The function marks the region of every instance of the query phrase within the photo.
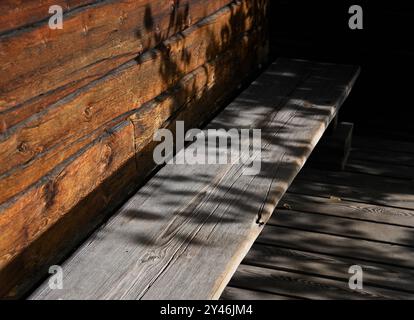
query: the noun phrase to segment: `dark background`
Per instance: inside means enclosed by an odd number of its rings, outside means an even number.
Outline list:
[[[342,109],[340,120],[354,122],[356,134],[373,135],[401,139],[414,140],[414,128],[412,116],[414,89],[413,85],[414,67],[414,10],[409,1],[391,1],[387,2],[371,1],[341,1],[337,0],[323,1],[271,0],[269,14],[270,23],[271,57],[283,56],[361,65],[361,75],[349,99]],[[364,13],[364,30],[352,30],[347,26],[351,15],[347,12],[353,3],[362,6]]]

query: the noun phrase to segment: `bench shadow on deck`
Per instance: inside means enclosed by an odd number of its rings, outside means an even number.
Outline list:
[[[307,163],[280,202],[272,217],[231,280],[220,299],[414,299],[414,143],[377,140],[370,138],[355,137],[349,160],[344,171],[317,169],[311,163]],[[363,269],[363,290],[351,290],[348,283],[351,276],[348,269],[355,264]]]

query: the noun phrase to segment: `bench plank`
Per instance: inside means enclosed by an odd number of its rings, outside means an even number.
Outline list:
[[[343,66],[285,59],[279,59],[208,125],[206,129],[261,128],[261,172],[256,176],[243,175],[245,167],[241,164],[201,165],[167,164],[137,193],[130,199],[108,223],[99,230],[63,264],[64,290],[50,290],[46,281],[30,298],[39,299],[218,299],[238,266],[263,228],[283,194],[303,165],[315,145],[349,93],[359,73],[359,69],[351,66]],[[185,150],[181,150],[175,157],[181,158]],[[193,144],[186,149],[191,151]]]

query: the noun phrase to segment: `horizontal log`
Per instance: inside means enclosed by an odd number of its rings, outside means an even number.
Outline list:
[[[43,1],[35,0],[2,0],[0,3],[0,34],[8,31],[35,23],[50,17],[49,11],[49,7],[53,5],[58,5],[62,7],[64,13],[79,7],[95,2],[97,0],[41,0]]]
[[[0,207],[0,232],[7,232],[7,236],[0,241],[0,296],[15,297],[23,293],[47,271],[46,266],[57,261],[72,248],[74,244],[91,230],[91,225],[95,225],[101,220],[108,205],[116,206],[132,187],[142,182],[155,166],[152,160],[152,151],[155,143],[150,143],[153,134],[147,136],[147,140],[142,140],[140,128],[153,131],[158,127],[166,127],[171,128],[176,120],[183,120],[196,126],[220,106],[220,102],[234,92],[242,77],[263,59],[263,54],[259,55],[260,31],[249,35],[245,35],[237,44],[211,62],[200,67],[182,79],[175,87],[140,108],[131,116],[85,147],[60,165],[50,174],[44,177],[35,185],[8,204]],[[156,114],[160,116],[156,121],[151,116]],[[65,239],[76,239],[69,242]],[[30,273],[34,277],[26,277]]]
[[[186,0],[172,5],[170,1],[160,0],[151,1],[145,0],[133,1],[124,0],[120,1],[105,1],[81,8],[65,15],[62,30],[51,30],[46,22],[34,28],[28,28],[15,33],[7,34],[0,38],[0,62],[2,69],[0,80],[0,111],[5,111],[17,107],[35,97],[47,93],[63,86],[81,81],[96,79],[158,44],[174,34],[181,31],[228,4],[232,0],[212,0],[207,2],[202,0]]]
[[[266,53],[260,50],[266,51],[266,45],[259,40],[260,32],[258,31],[241,38],[239,44],[213,61],[202,66],[183,78],[175,87],[146,104],[130,117],[135,127],[135,141],[137,150],[151,142],[155,131],[159,128],[168,127],[178,119],[186,118],[190,126],[210,118],[218,106],[222,105],[225,99],[233,95],[242,78],[247,74],[252,73],[266,58]],[[188,119],[194,111],[196,119]],[[169,128],[174,131],[174,124]],[[252,50],[248,55],[246,50]]]
[[[97,139],[76,156],[63,164],[36,186],[29,190],[13,204],[2,212],[0,220],[0,232],[6,236],[1,238],[0,279],[0,297],[19,297],[34,283],[39,280],[39,270],[47,271],[50,260],[55,263],[71,250],[82,237],[92,230],[95,224],[100,222],[104,214],[112,205],[116,205],[122,191],[125,197],[130,189],[131,180],[137,177],[137,168],[134,160],[133,127],[130,121],[124,121],[111,131]],[[9,241],[13,240],[14,244]]]
[[[133,128],[130,122],[123,122],[103,136],[98,138],[72,158],[62,163],[21,196],[6,207],[1,207],[2,211],[0,219],[0,232],[3,236],[0,245],[0,265],[18,253],[29,242],[35,239],[48,225],[52,224],[73,207],[78,202],[86,196],[108,176],[118,168],[128,159],[134,156],[133,133]]]
[[[233,4],[178,35],[163,42],[163,46],[145,54],[137,61],[132,61],[125,67],[95,82],[91,85],[50,106],[40,114],[0,136],[0,188],[6,190],[0,196],[1,204],[31,185],[64,159],[68,158],[106,129],[113,125],[113,119],[124,116],[169,88],[185,75],[235,44],[240,37],[240,33],[252,29],[257,20],[255,16],[248,16],[249,5]]]
[[[92,59],[88,65],[84,65],[87,62],[83,61],[88,58],[84,51],[87,50],[93,50],[93,54],[101,53],[101,56],[113,51],[108,49],[101,52],[101,48],[105,45],[111,46],[105,42],[103,44],[97,45],[94,49],[90,49],[86,44],[82,45],[87,48],[79,53],[83,60],[77,62],[79,55],[67,57],[69,62],[73,59],[77,63],[72,69],[78,68],[78,66],[83,65],[79,72],[84,73],[85,76],[78,77],[78,80],[65,81],[74,78],[75,73],[70,73],[61,77],[67,84],[30,99],[13,107],[7,109],[6,111],[0,112],[0,133],[4,132],[9,128],[23,121],[33,115],[40,112],[50,105],[81,88],[93,81],[100,78],[109,72],[115,69],[130,59],[138,57],[140,53],[154,46],[147,42],[148,48],[142,48],[138,53],[115,55],[109,55],[109,58],[98,57],[98,63],[94,63]],[[170,16],[169,20],[174,21],[183,15],[179,13],[183,10],[181,6],[176,8],[174,15]],[[39,69],[36,69],[36,76],[32,81],[28,79],[28,84],[23,91],[36,82],[33,81],[38,81]],[[59,56],[66,57],[66,52],[76,50],[72,44],[69,48],[65,48],[65,52],[60,52]],[[54,73],[45,84],[49,86],[54,83],[56,76]],[[191,23],[196,23],[203,17],[201,16],[196,19],[192,19]],[[134,39],[125,39],[125,41],[129,44],[136,40]],[[157,42],[154,45],[165,39],[169,35],[165,35]],[[59,59],[58,69],[64,62]],[[16,80],[18,86],[22,85],[21,80]],[[216,0],[208,4],[211,6],[219,0]],[[93,39],[88,39],[88,44],[93,43]],[[10,77],[5,72],[2,78]],[[47,68],[53,67],[48,61]],[[116,36],[113,31],[110,36],[114,37]],[[114,41],[117,42],[124,41],[123,37],[122,39]],[[10,62],[9,58],[6,56],[5,61]],[[106,37],[102,42],[112,38]],[[210,12],[205,7],[206,14]],[[0,37],[0,44],[4,41]],[[59,69],[58,72],[66,72]],[[32,65],[34,59],[29,63]],[[122,45],[118,50],[123,49]],[[79,40],[74,39],[75,43]],[[191,7],[195,9],[195,5]],[[112,40],[110,43],[115,43]],[[14,68],[13,72],[17,71]],[[83,41],[84,36],[81,40]],[[14,48],[13,44],[11,47]],[[1,55],[2,50],[0,50]],[[67,70],[66,65],[65,70]]]

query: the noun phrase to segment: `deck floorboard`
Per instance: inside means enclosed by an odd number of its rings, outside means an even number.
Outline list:
[[[281,296],[285,299],[292,297],[303,299],[414,299],[414,212],[413,202],[414,190],[411,176],[414,157],[414,143],[402,142],[381,142],[371,138],[357,138],[349,159],[349,163],[343,172],[310,168],[307,164],[280,202],[276,210],[230,282],[231,286],[249,290],[248,299],[261,299],[260,295],[255,296],[255,290],[276,294],[275,299]],[[362,267],[364,285],[362,290],[350,290],[348,283],[350,276],[349,269],[354,264]],[[232,299],[225,289],[223,298]],[[234,297],[244,300],[244,295],[235,295]],[[383,149],[370,149],[376,145]],[[365,165],[356,168],[357,162]]]

